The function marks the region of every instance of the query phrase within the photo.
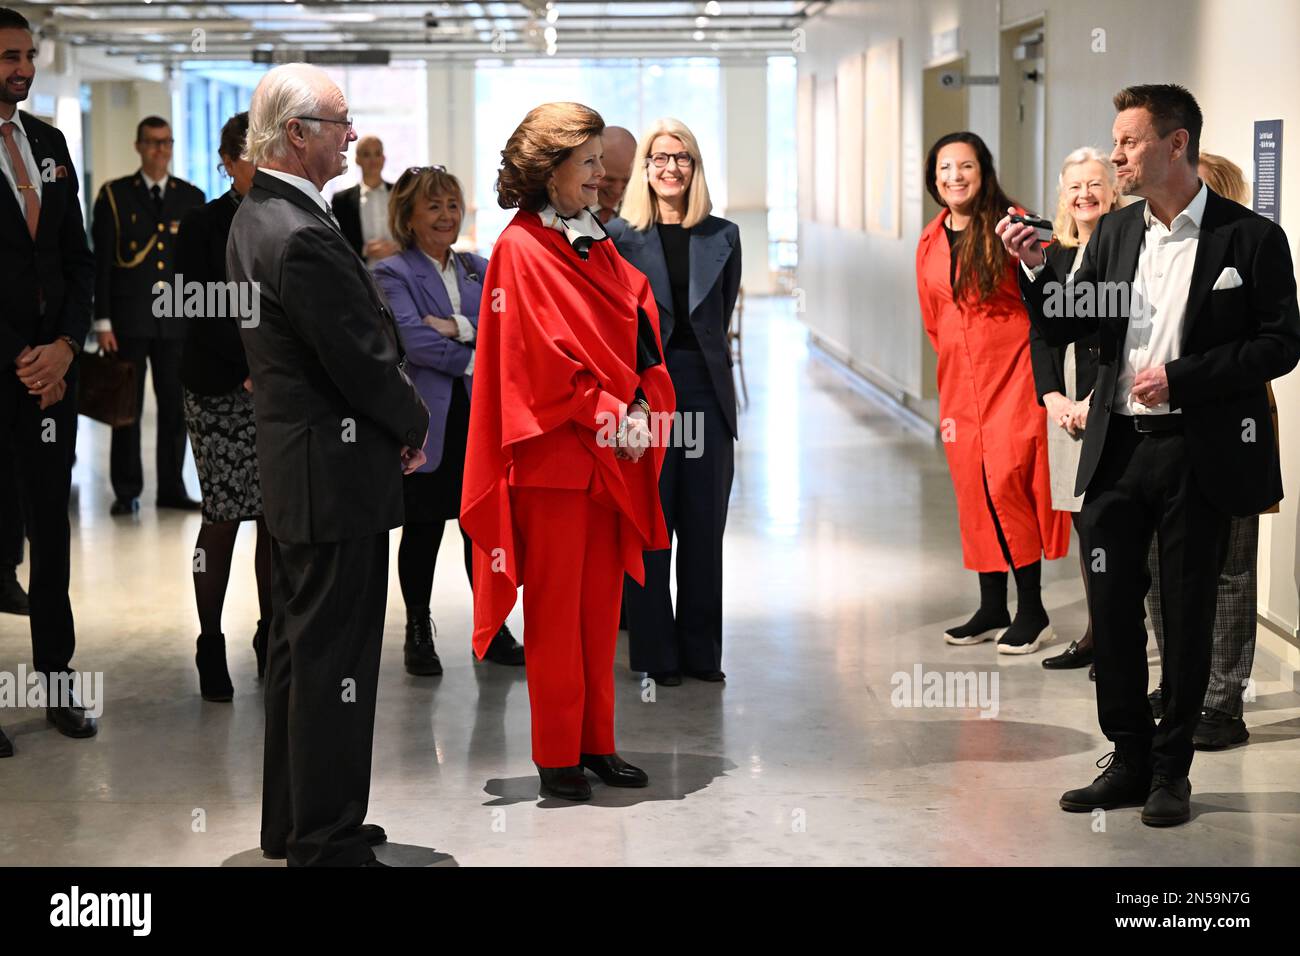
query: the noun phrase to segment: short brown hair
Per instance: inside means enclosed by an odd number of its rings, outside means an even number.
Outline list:
[[[1199,160],[1199,143],[1203,125],[1202,113],[1193,95],[1184,87],[1174,84],[1151,84],[1127,87],[1114,95],[1113,104],[1117,112],[1135,108],[1144,108],[1151,114],[1158,134],[1163,138],[1178,129],[1186,130],[1189,137],[1187,152],[1188,163],[1195,169]]]
[[[419,200],[430,201],[440,196],[453,195],[459,202],[463,211],[465,206],[463,190],[457,178],[441,166],[407,168],[398,179],[389,196],[388,214],[389,230],[395,241],[405,249],[411,247],[416,239],[409,225],[415,204]]]
[[[499,206],[506,209],[518,208],[537,213],[549,202],[545,185],[552,172],[567,159],[573,150],[603,131],[605,124],[599,113],[584,105],[572,102],[556,102],[541,105],[531,110],[507,141],[496,185]]]
[[[1225,157],[1206,152],[1200,153],[1199,164],[1203,172],[1202,178],[1211,190],[1224,197],[1243,205],[1249,205],[1251,201],[1251,193],[1246,183],[1241,168]]]

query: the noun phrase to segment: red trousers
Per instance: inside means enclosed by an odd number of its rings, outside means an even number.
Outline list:
[[[528,487],[511,488],[512,511],[521,546],[520,568],[523,587],[527,682],[531,712],[533,761],[542,768],[577,766],[580,754],[609,754],[615,752],[613,671],[624,568],[618,547],[619,514],[591,501],[586,491]]]

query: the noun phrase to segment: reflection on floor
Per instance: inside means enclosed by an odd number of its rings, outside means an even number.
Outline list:
[[[1196,756],[1192,822],[1163,832],[1142,827],[1135,808],[1093,818],[1057,810],[1060,791],[1090,782],[1106,746],[1097,730],[1093,689],[1083,671],[1046,673],[1039,659],[998,657],[992,646],[949,648],[939,635],[971,610],[977,583],[961,568],[953,496],[941,452],[810,355],[785,301],[752,301],[745,326],[750,407],[744,412],[727,546],[726,686],[695,682],[646,694],[619,652],[619,749],[652,776],[646,791],[612,791],[597,784],[590,805],[536,800],[523,672],[470,661],[469,603],[455,535],[447,535],[433,595],[444,677],[412,679],[402,670],[402,606],[392,575],[369,818],[390,833],[380,858],[397,865],[572,864],[1300,864],[1300,697],[1282,689],[1275,660],[1257,661],[1258,700],[1246,706],[1251,743],[1231,752]],[[82,419],[73,571],[79,669],[103,672],[108,702],[98,739],[73,742],[48,728],[39,710],[0,710],[19,754],[0,763],[0,863],[270,865],[258,852],[262,701],[249,644],[257,616],[251,569],[252,529],[243,530],[225,622],[236,695],[233,705],[201,702],[192,660],[197,627],[188,572],[198,517],[155,512],[149,486],[135,521],[108,517],[107,429]],[[1043,593],[1062,642],[1083,632],[1084,614],[1075,556],[1046,568]],[[919,680],[918,705],[929,673],[970,673],[977,698],[964,707],[899,706],[902,686]],[[23,619],[0,616],[0,668],[12,672],[31,655]],[[146,421],[146,461],[151,460],[152,417]],[[518,610],[510,624],[524,635]]]

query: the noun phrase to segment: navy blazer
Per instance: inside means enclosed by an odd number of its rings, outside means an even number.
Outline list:
[[[373,273],[395,317],[406,353],[407,371],[430,412],[430,425],[424,448],[428,461],[417,470],[421,473],[434,471],[442,461],[446,423],[455,379],[462,378],[468,393],[472,378],[464,373],[473,353],[473,344],[465,344],[446,337],[423,323],[422,316],[451,317],[452,309],[444,284],[432,262],[418,247],[412,247],[374,264]],[[461,312],[477,330],[483,279],[488,260],[474,254],[453,252],[461,301]]]
[[[604,225],[621,255],[648,278],[659,310],[661,340],[666,346],[676,322],[684,319],[691,322],[707,366],[714,391],[733,438],[738,437],[736,399],[730,347],[725,334],[739,293],[742,261],[739,229],[735,223],[710,215],[690,230],[689,318],[674,316],[670,281],[664,252],[657,229],[637,230],[619,217]],[[670,375],[673,364],[668,361]]]

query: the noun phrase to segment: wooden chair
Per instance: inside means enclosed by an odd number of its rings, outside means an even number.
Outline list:
[[[727,332],[727,340],[733,363],[734,368],[739,378],[743,400],[742,407],[747,407],[749,402],[743,364],[743,344],[742,340],[745,293],[743,287],[739,289],[736,303]]]

